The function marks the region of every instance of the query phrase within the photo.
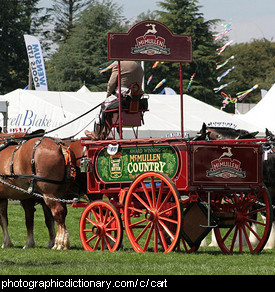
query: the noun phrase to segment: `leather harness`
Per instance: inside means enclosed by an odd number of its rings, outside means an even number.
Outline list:
[[[36,141],[32,152],[31,166],[32,174],[15,174],[13,165],[14,163],[14,158],[15,154],[20,148],[27,140],[22,141],[14,150],[12,154],[10,165],[10,174],[1,174],[0,172],[0,176],[4,179],[9,178],[17,179],[18,178],[22,178],[31,179],[29,189],[28,187],[28,192],[32,194],[34,187],[34,181],[36,180],[48,183],[57,184],[61,184],[66,183],[67,178],[66,174],[64,177],[62,181],[55,180],[44,177],[43,177],[36,175],[35,163],[35,159],[34,158],[37,147],[39,146],[43,139],[48,138],[46,139],[50,139],[53,141],[57,144],[62,155],[63,155],[62,149],[61,146],[62,142],[58,141],[51,137],[47,137],[43,136],[43,137]]]

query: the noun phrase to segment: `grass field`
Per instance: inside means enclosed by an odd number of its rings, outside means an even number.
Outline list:
[[[36,206],[35,219],[35,232],[36,248],[32,249],[21,249],[25,245],[26,237],[26,233],[23,208],[17,203],[9,203],[9,232],[15,248],[0,250],[0,274],[3,275],[275,275],[275,250],[267,250],[258,255],[251,255],[250,253],[227,255],[222,254],[219,248],[209,248],[211,247],[200,248],[198,252],[190,254],[182,252],[174,252],[167,254],[156,254],[149,252],[138,254],[134,252],[129,243],[125,234],[124,239],[124,249],[113,253],[107,252],[88,252],[84,251],[80,242],[78,231],[78,225],[80,216],[83,209],[68,207],[67,226],[69,230],[70,236],[71,249],[66,251],[49,250],[43,247],[48,243],[48,235],[41,206]],[[0,238],[1,245],[3,237],[1,231]]]

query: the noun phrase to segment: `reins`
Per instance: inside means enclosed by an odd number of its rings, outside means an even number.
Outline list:
[[[46,135],[62,128],[76,121],[86,115],[98,108],[98,107],[102,105],[102,103],[100,103],[94,107],[86,112],[77,117],[70,121],[60,126],[46,132],[43,130],[39,130],[32,132],[34,133],[27,134],[23,136],[19,137],[12,137],[6,136],[8,137],[2,137],[2,139],[0,139],[0,145],[2,141],[3,142],[10,140],[17,141],[28,140],[34,138],[40,137]],[[88,126],[90,123],[89,121]]]
[[[45,132],[45,136],[46,135],[60,129],[61,128],[62,128],[72,123],[86,115],[98,108],[98,107],[102,105],[102,103],[100,103],[88,111],[79,116],[72,120],[58,127],[47,132]]]

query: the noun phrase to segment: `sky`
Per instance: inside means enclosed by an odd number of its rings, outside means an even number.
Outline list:
[[[224,30],[221,25],[222,24],[232,23],[232,30],[228,35],[229,39],[234,41],[235,43],[248,42],[253,39],[257,39],[265,37],[266,39],[275,41],[275,4],[274,0],[199,0],[199,3],[202,7],[200,11],[202,12],[206,20],[215,19],[222,19],[223,21],[216,28],[217,32]],[[157,4],[160,0],[112,0],[122,7],[124,16],[132,22],[136,16],[143,12],[158,10],[160,8]],[[41,0],[41,4],[48,5],[53,1],[47,0]]]

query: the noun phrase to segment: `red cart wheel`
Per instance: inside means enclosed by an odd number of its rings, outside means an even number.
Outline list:
[[[225,195],[220,198],[219,202],[215,201],[215,207],[219,206],[220,211],[227,211],[234,212],[234,223],[226,228],[216,228],[214,229],[217,241],[219,246],[224,253],[231,253],[234,251],[238,251],[241,253],[248,250],[251,253],[258,253],[263,249],[268,239],[271,230],[272,220],[272,213],[270,196],[268,192],[264,187],[261,192],[249,192],[248,194],[242,193],[234,193],[231,195]]]
[[[111,203],[103,201],[94,201],[87,206],[84,210],[81,216],[80,221],[79,230],[81,242],[85,250],[94,251],[98,249],[102,251],[106,249],[110,251],[114,251],[119,249],[121,245],[122,241],[122,222],[118,210]]]
[[[155,253],[161,250],[167,253],[173,250],[177,244],[181,232],[182,222],[182,208],[178,192],[172,180],[165,175],[153,172],[148,172],[142,174],[136,178],[130,187],[125,200],[124,217],[125,229],[130,242],[136,252],[144,252],[147,250],[153,250]]]

